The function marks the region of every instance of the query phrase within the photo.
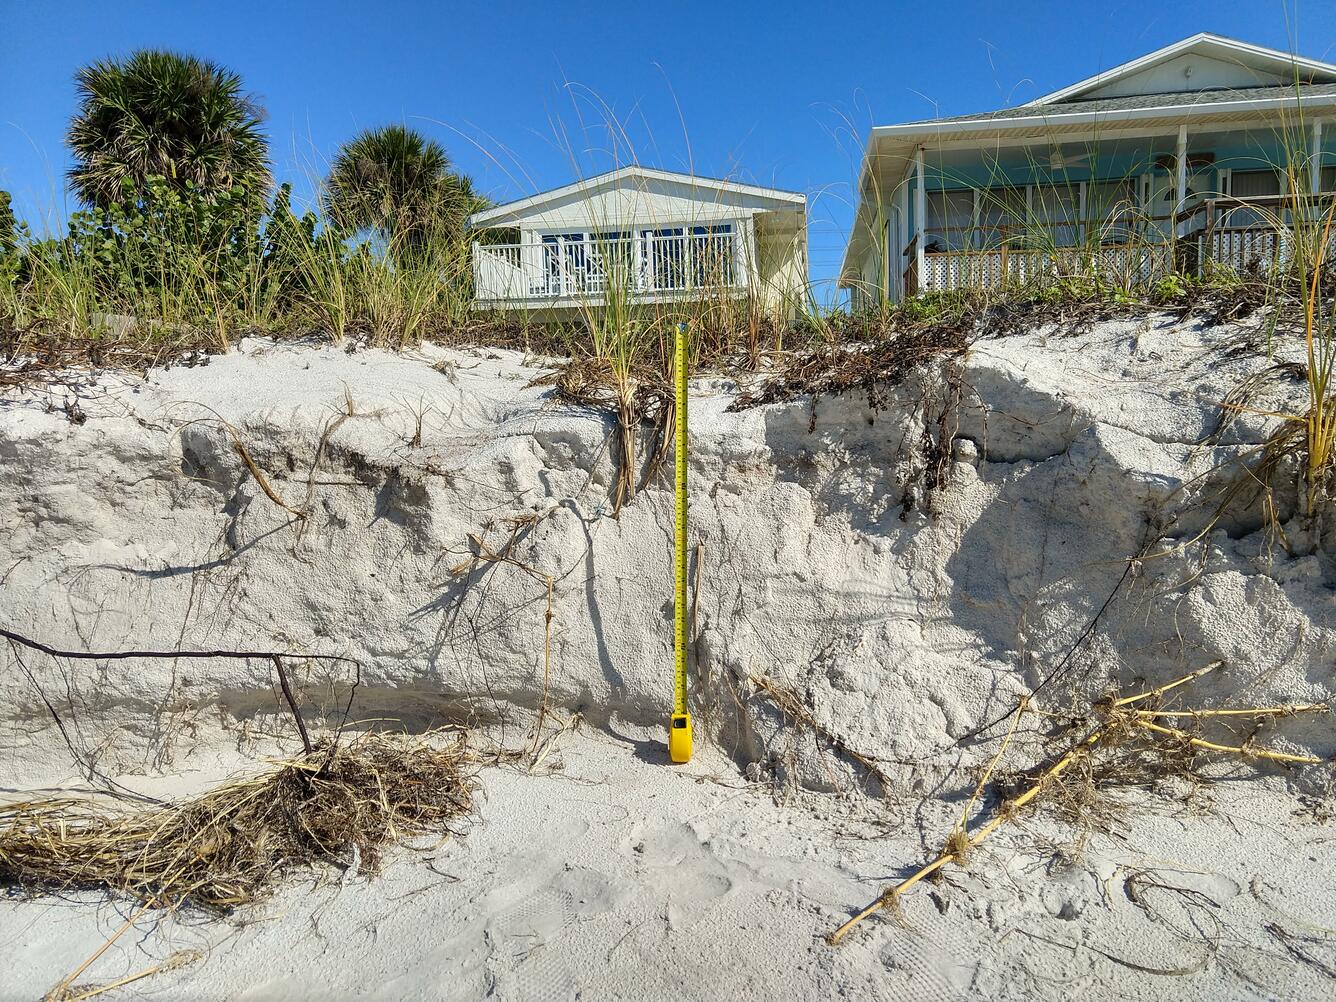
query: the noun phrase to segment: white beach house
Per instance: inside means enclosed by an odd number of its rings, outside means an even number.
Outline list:
[[[1238,269],[1267,265],[1287,253],[1287,232],[1274,221],[1290,219],[1297,191],[1308,198],[1336,187],[1336,66],[1210,34],[1198,34],[1019,106],[985,113],[875,127],[868,140],[860,174],[858,210],[838,280],[856,306],[934,291],[995,286],[1080,268],[1119,280],[1148,280],[1173,267],[1202,268],[1210,261]]]
[[[636,166],[629,166],[474,214],[468,222],[475,235],[472,253],[476,308],[536,311],[557,317],[602,304],[614,293],[645,304],[721,296],[753,296],[768,309],[785,310],[806,287],[806,197],[799,193]]]

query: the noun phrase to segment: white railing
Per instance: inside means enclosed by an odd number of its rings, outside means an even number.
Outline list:
[[[1185,221],[1183,232],[1196,240],[1196,267],[1201,268],[1209,261],[1241,273],[1257,270],[1262,274],[1291,265],[1296,242],[1304,233],[1303,227],[1307,227],[1308,240],[1316,243],[1332,193],[1325,192],[1319,195],[1305,196],[1285,195],[1213,198],[1204,200],[1183,214]],[[1336,242],[1334,235],[1329,238],[1328,253]]]
[[[925,253],[923,272],[916,291],[980,290],[1027,284],[1065,275],[1099,276],[1116,285],[1129,287],[1145,283],[1169,270],[1172,248],[1167,244],[1097,246],[1090,248],[1010,249],[1005,247],[986,251],[950,251]]]
[[[540,243],[495,245],[473,244],[473,263],[476,299],[485,302],[539,300],[601,300],[613,290],[623,289],[635,296],[744,289],[748,278],[736,231],[694,233],[686,226],[686,233],[641,235],[594,240],[557,237]]]
[[[1277,266],[1285,266],[1289,261],[1293,241],[1288,230],[1260,226],[1247,228],[1219,228],[1197,237],[1199,261],[1209,260],[1229,268],[1241,274],[1256,269],[1264,273]]]

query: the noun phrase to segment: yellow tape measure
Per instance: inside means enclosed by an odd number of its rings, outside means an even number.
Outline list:
[[[687,646],[688,624],[687,589],[687,416],[688,380],[688,347],[687,324],[679,323],[676,330],[675,350],[675,510],[674,566],[675,574],[674,621],[674,705],[669,727],[668,745],[670,760],[674,763],[688,763],[692,754],[692,725],[687,703]]]

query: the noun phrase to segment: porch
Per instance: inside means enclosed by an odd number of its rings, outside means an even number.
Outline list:
[[[1121,288],[1147,283],[1172,270],[1174,245],[1156,230],[1125,234],[1114,240],[1103,236],[1103,220],[1077,220],[1062,227],[1078,236],[1065,240],[1062,233],[1050,227],[1046,233],[986,234],[994,240],[977,247],[967,240],[960,250],[926,250],[919,256],[915,236],[903,252],[908,262],[902,277],[902,286],[907,297],[928,292],[988,289],[1021,286],[1069,275],[1095,276]]]
[[[1095,277],[1121,288],[1144,286],[1173,271],[1199,271],[1215,264],[1240,271],[1286,264],[1292,254],[1295,198],[1305,203],[1305,218],[1329,205],[1336,188],[1336,131],[1319,121],[1277,121],[1259,109],[1248,108],[1177,123],[1090,121],[1092,112],[892,126],[875,136],[855,227],[840,278],[855,306],[931,292],[1024,285],[1071,275]]]
[[[1139,215],[1131,203],[1114,213],[1056,223],[1034,223],[1024,227],[984,227],[961,230],[926,229],[930,248],[918,255],[917,234],[903,250],[907,263],[901,280],[906,294],[1013,287],[1075,275],[1102,280],[1117,288],[1143,287],[1176,270],[1199,275],[1211,267],[1223,267],[1240,274],[1251,271],[1263,273],[1289,265],[1297,222],[1316,230],[1334,195],[1329,189],[1314,195],[1219,196],[1202,198],[1180,212],[1165,216]]]
[[[636,301],[654,302],[708,295],[738,295],[749,287],[747,228],[731,223],[666,226],[628,230],[575,231],[559,234],[532,234],[527,242],[500,244],[473,243],[472,254],[477,308],[578,306],[603,305],[610,296],[621,295]]]

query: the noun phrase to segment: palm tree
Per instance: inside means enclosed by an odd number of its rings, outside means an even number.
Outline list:
[[[474,194],[469,178],[456,172],[444,147],[414,130],[398,124],[364,131],[342,147],[332,163],[324,195],[325,210],[335,223],[350,230],[372,230],[386,239],[395,254],[423,248],[435,236],[459,236],[467,216],[486,203]]]
[[[105,59],[80,69],[75,76],[80,105],[70,124],[67,140],[76,161],[68,177],[81,200],[103,208],[125,201],[126,182],[137,192],[151,176],[160,176],[184,190],[188,183],[206,194],[243,186],[263,197],[271,181],[267,141],[260,128],[263,110],[244,92],[239,75],[211,61],[167,51],[145,49],[122,60]]]

